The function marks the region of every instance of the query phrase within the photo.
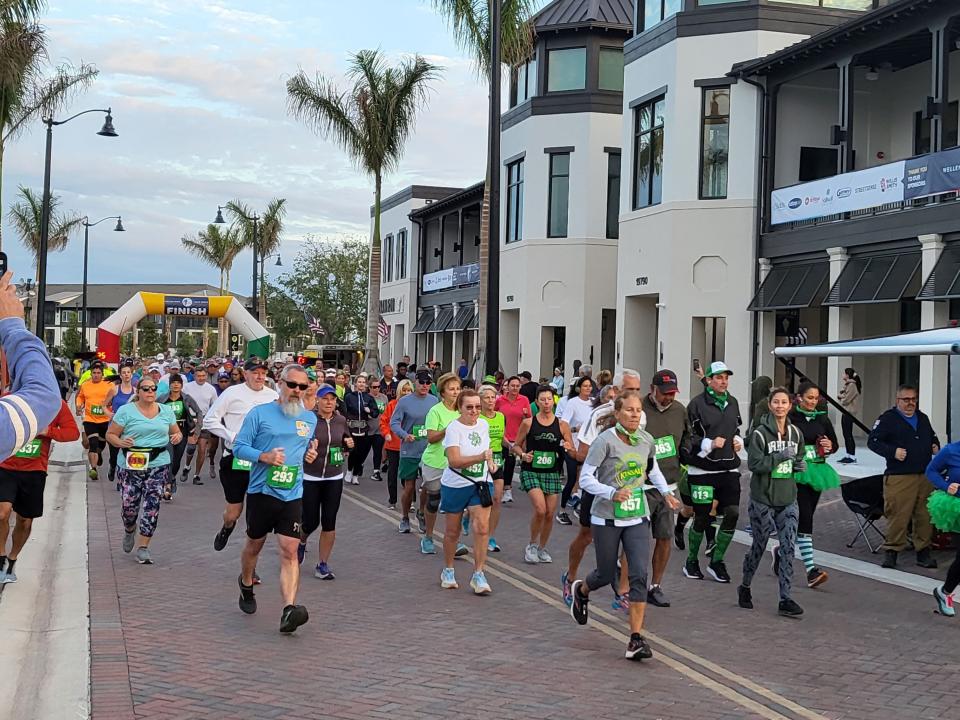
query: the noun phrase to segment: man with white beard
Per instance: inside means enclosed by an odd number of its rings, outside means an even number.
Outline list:
[[[246,503],[247,541],[241,557],[240,594],[239,607],[246,614],[256,613],[257,605],[253,590],[256,562],[268,534],[272,532],[277,536],[280,559],[280,588],[284,603],[280,627],[280,633],[291,633],[309,620],[305,606],[295,604],[300,572],[297,554],[302,514],[303,462],[313,462],[317,456],[317,440],[313,438],[317,419],[314,413],[304,408],[300,398],[312,387],[305,371],[299,364],[289,364],[282,370],[278,384],[280,395],[278,401],[256,406],[249,411],[234,441],[234,456],[251,464]]]

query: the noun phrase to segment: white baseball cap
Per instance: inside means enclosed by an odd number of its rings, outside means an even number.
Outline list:
[[[721,374],[727,374],[732,376],[732,371],[721,361],[716,361],[711,363],[706,374],[705,372],[706,377],[712,377]]]

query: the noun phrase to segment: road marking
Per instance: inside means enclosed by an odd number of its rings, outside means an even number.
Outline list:
[[[653,643],[713,673],[750,691],[806,720],[829,720],[824,716],[812,711],[750,680],[645,630],[645,636]],[[770,720],[791,720],[791,717],[758,702],[736,689],[722,684],[689,665],[661,652],[654,658],[679,673],[710,690]],[[487,569],[489,573],[568,615],[569,611],[564,603],[556,598],[556,588],[534,576],[488,555],[487,560]],[[588,625],[621,642],[629,642],[629,635],[596,620],[597,616],[607,622],[618,622],[616,617],[598,608],[592,608],[590,613],[593,618]],[[349,501],[393,524],[399,516],[386,513],[361,494],[345,488],[343,495]],[[549,591],[550,596],[531,586],[531,584]],[[441,534],[435,531],[434,537],[441,538]],[[508,573],[512,573],[522,579],[514,578]]]

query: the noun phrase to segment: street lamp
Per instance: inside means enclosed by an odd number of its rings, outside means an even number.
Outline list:
[[[89,223],[89,216],[83,217],[83,224],[85,228],[84,241],[83,277],[82,292],[82,319],[81,330],[82,334],[81,345],[81,351],[85,352],[87,349],[87,320],[88,258],[89,228],[99,224],[107,220],[116,219],[117,221],[114,232],[124,232],[121,216],[109,216],[101,219],[93,223]]]
[[[50,205],[51,160],[52,150],[52,133],[53,127],[65,124],[78,117],[90,113],[105,113],[106,117],[101,130],[96,134],[105,137],[118,137],[113,125],[112,111],[110,107],[106,109],[92,109],[80,112],[62,121],[56,121],[51,116],[42,120],[47,127],[45,157],[43,196],[42,200],[37,292],[39,306],[36,327],[36,333],[43,343],[45,326],[44,308],[45,302],[47,257],[49,237]]]
[[[257,300],[258,296],[258,263],[257,252],[259,215],[255,213],[251,216],[247,216],[235,208],[236,214],[249,222],[253,222],[252,254],[253,256],[252,288],[251,300],[252,308],[252,314],[259,322],[258,304]],[[222,224],[226,222],[222,214],[222,210],[224,206],[218,206],[216,217],[213,223]]]

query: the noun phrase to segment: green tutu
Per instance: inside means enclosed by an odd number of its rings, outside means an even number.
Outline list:
[[[941,490],[936,490],[928,497],[927,506],[933,524],[942,531],[947,532],[960,533],[960,497],[949,494]]]
[[[841,485],[839,476],[833,467],[825,462],[814,462],[808,461],[806,464],[806,471],[795,475],[796,482],[808,485],[813,489],[821,492],[828,489],[839,487]]]

